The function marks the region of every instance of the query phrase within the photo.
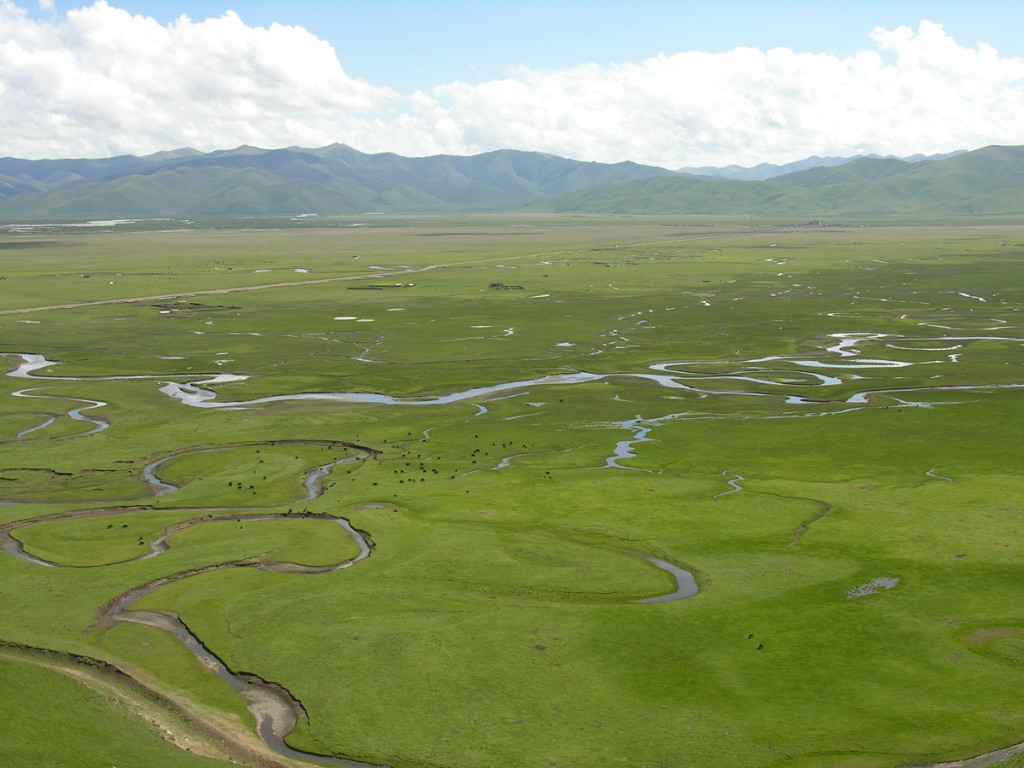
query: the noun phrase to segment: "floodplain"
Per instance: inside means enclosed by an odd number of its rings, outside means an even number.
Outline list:
[[[0,597],[5,607],[0,646],[6,765],[214,766],[319,764],[462,768],[563,766],[841,768],[984,764],[1024,741],[1023,465],[1019,438],[1024,380],[1024,227],[798,226],[656,217],[362,217],[308,226],[11,232],[0,238]]]

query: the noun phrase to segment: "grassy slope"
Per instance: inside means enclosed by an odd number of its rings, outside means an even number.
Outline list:
[[[169,768],[210,768],[229,765],[229,762],[200,757],[178,749],[164,740],[158,727],[141,717],[118,698],[77,681],[55,670],[42,668],[21,660],[0,656],[0,677],[6,693],[0,702],[0,714],[6,730],[3,749],[3,763],[10,768],[36,768],[40,766],[120,766],[124,768],[162,766]]]
[[[105,161],[10,161],[0,164],[0,215],[8,220],[101,219],[136,217],[193,217],[400,212],[504,211],[509,210],[575,213],[745,216],[798,221],[809,219],[907,220],[956,216],[965,221],[994,220],[1017,216],[1024,198],[1021,182],[1024,147],[993,146],[935,161],[907,162],[894,159],[861,158],[837,167],[820,167],[779,176],[768,181],[742,181],[683,175],[631,163],[607,164],[578,162],[539,153],[500,151],[469,157],[441,156],[411,159],[392,154],[366,155],[338,145],[317,150],[240,148],[233,151],[165,158],[115,158]]]
[[[138,503],[137,468],[144,458],[215,443],[295,439],[354,440],[383,450],[380,460],[338,468],[326,497],[306,504],[313,511],[346,513],[378,546],[371,560],[336,574],[312,577],[232,570],[189,579],[146,598],[147,606],[176,609],[229,664],[287,684],[311,713],[294,740],[299,746],[412,765],[888,765],[967,754],[1012,741],[1022,722],[1020,637],[978,635],[977,629],[1024,629],[1016,595],[1019,480],[1013,446],[1017,391],[929,393],[935,408],[904,408],[890,395],[855,413],[807,418],[839,407],[785,405],[800,367],[788,366],[775,383],[703,382],[714,389],[779,392],[780,397],[701,396],[631,378],[531,391],[517,398],[437,406],[284,405],[223,413],[184,408],[156,393],[156,382],[53,383],[52,393],[106,399],[111,429],[87,439],[54,440],[51,433],[0,446],[3,468],[118,469],[121,498]],[[148,304],[53,312],[0,318],[9,351],[39,351],[66,362],[53,373],[243,372],[254,378],[219,390],[222,398],[240,399],[285,391],[366,391],[422,396],[569,369],[634,374],[652,362],[678,360],[707,374],[732,371],[740,360],[779,354],[818,354],[835,332],[901,333],[921,339],[918,350],[892,350],[883,339],[865,345],[863,355],[928,362],[912,368],[867,370],[826,393],[837,404],[859,389],[918,386],[936,375],[953,384],[1016,382],[1019,342],[973,342],[954,363],[928,339],[948,327],[1011,337],[1022,291],[1013,269],[1020,232],[804,231],[736,237],[660,221],[551,223],[471,220],[465,225],[386,230],[101,237],[19,252],[15,271],[40,304],[102,294],[108,285],[43,276],[96,267],[120,272],[144,296],[157,281],[183,290],[221,279],[277,279],[252,268],[303,266],[340,275],[368,264],[454,264],[493,255],[498,261],[420,273],[412,290],[350,291],[338,284],[232,294],[229,311],[201,306],[167,316]],[[83,571],[44,570],[3,557],[0,593],[15,610],[6,639],[125,659],[224,713],[238,708],[184,656],[147,654],[135,627],[82,635],[97,605],[130,585],[202,563],[267,551],[260,536],[225,536],[214,525],[198,527],[165,555],[141,563]],[[261,471],[256,453],[241,449],[177,460],[167,471],[184,489],[159,500],[162,507],[223,503],[225,479]],[[667,579],[630,552],[663,556],[694,570],[703,590],[695,599],[661,605],[629,605],[628,598],[668,590]],[[36,493],[58,503],[0,507],[4,520],[98,503],[110,488],[43,483]],[[600,469],[616,441],[630,436],[619,421],[684,414],[655,428],[627,464],[643,471]],[[105,525],[69,524],[62,544],[58,524],[22,529],[56,557],[80,536],[107,535]],[[126,517],[134,535],[195,512],[170,510]],[[849,601],[845,590],[884,575],[902,579],[893,591]],[[294,459],[282,453],[267,503],[283,505]],[[129,257],[150,247],[172,268],[150,275]],[[7,398],[2,405],[23,419],[45,402]],[[721,496],[730,473],[743,476],[743,492]],[[523,291],[491,291],[492,282],[524,285]],[[119,243],[118,256],[103,256],[104,243]],[[303,532],[281,536],[299,548]],[[7,392],[27,383],[3,378]]]
[[[919,219],[923,217],[954,216],[966,219],[981,216],[1017,216],[1024,198],[1019,181],[1024,157],[1020,147],[992,146],[939,161],[908,164],[900,160],[863,158],[836,168],[816,168],[781,176],[769,181],[735,181],[693,176],[659,177],[597,187],[588,190],[523,202],[518,209],[570,213],[749,215],[765,217],[820,218]]]
[[[44,220],[86,218],[98,219],[171,216],[224,216],[382,211],[500,210],[527,198],[670,172],[633,163],[605,164],[580,162],[543,154],[505,150],[468,157],[442,155],[424,158],[406,158],[391,154],[367,155],[340,145],[313,150],[293,149],[265,150],[249,147],[200,155],[171,153],[147,158],[115,158],[97,161],[23,161],[0,158],[0,215],[6,218]]]

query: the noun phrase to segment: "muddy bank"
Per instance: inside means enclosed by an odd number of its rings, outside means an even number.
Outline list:
[[[61,673],[86,686],[118,700],[139,717],[153,725],[162,739],[183,750],[205,757],[260,768],[289,768],[290,764],[280,761],[267,746],[245,729],[216,713],[201,710],[189,702],[183,701],[143,684],[129,669],[89,656],[4,641],[0,641],[0,656],[22,663],[27,663]]]
[[[249,516],[245,519],[297,519],[320,518],[336,520],[359,544],[359,552],[355,557],[327,566],[307,566],[296,563],[268,563],[253,559],[226,562],[158,578],[132,588],[104,604],[97,612],[96,627],[111,626],[118,623],[139,623],[170,633],[185,645],[206,668],[224,680],[243,701],[253,717],[260,735],[269,748],[287,757],[325,765],[337,765],[346,768],[375,768],[375,764],[301,752],[285,745],[284,740],[294,729],[299,719],[307,716],[305,708],[284,686],[248,673],[232,671],[175,613],[131,608],[135,603],[163,587],[194,576],[230,568],[249,567],[284,573],[322,574],[348,567],[370,556],[372,547],[368,536],[352,527],[347,520],[321,515],[295,515],[279,514]],[[218,522],[216,518],[206,517],[179,524],[176,530],[203,523]]]
[[[351,768],[372,768],[372,764],[328,756],[303,753],[286,745],[284,740],[306,714],[304,706],[282,686],[252,674],[232,671],[174,612],[131,609],[137,601],[165,586],[195,576],[229,568],[248,567],[286,574],[325,574],[352,566],[370,556],[374,545],[368,534],[353,527],[348,520],[320,513],[266,513],[244,515],[246,521],[320,519],[336,522],[359,545],[356,556],[327,565],[313,566],[289,562],[266,562],[255,558],[225,562],[157,578],[132,588],[99,607],[93,629],[123,623],[143,624],[169,633],[181,641],[206,668],[223,679],[244,702],[268,748],[286,757],[313,763]],[[56,568],[64,567],[60,563],[44,560],[26,552],[21,543],[10,534],[17,528],[42,522],[106,516],[154,509],[146,506],[79,510],[75,512],[55,513],[25,520],[13,521],[0,526],[0,548],[12,555],[41,566]],[[151,543],[146,554],[134,559],[146,559],[167,551],[169,536],[196,525],[238,521],[243,510],[235,508],[173,524]],[[309,474],[316,479],[305,483],[308,498],[322,494],[322,480],[336,464],[362,457],[349,456],[318,468]],[[254,756],[245,754],[244,765],[277,766],[284,764],[267,760],[258,754]]]

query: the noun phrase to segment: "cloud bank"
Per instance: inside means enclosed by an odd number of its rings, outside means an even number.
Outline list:
[[[304,29],[276,24],[268,28],[247,27],[234,12],[196,23],[183,16],[167,26],[100,2],[53,20],[34,20],[8,0],[0,0],[0,151],[8,155],[31,157],[105,156],[194,146],[199,149],[229,148],[244,143],[267,145],[326,143],[360,128],[358,115],[380,111],[398,96],[393,90],[347,76],[332,48]]]
[[[249,27],[233,12],[197,23],[183,16],[167,26],[101,2],[50,19],[33,19],[11,0],[0,0],[0,154],[30,158],[139,154],[187,146],[209,151],[246,143],[264,147],[321,146],[339,141],[366,152],[391,151],[406,155],[471,154],[503,148],[543,151],[583,160],[614,162],[627,159],[667,167],[785,162],[813,155],[933,153],[987,145],[1024,143],[1024,59],[1000,56],[991,46],[963,47],[934,22],[922,21],[918,28],[874,29],[857,55],[841,58],[828,54],[742,48],[723,53],[684,52],[607,66],[586,63],[563,70],[515,68],[503,79],[474,84],[457,81],[407,95],[345,74],[344,55],[303,28],[289,26]]]

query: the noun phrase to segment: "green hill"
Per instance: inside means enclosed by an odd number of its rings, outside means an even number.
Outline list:
[[[124,157],[105,160],[31,161],[0,158],[0,218],[27,219],[125,218],[320,213],[490,211],[503,210],[526,199],[671,173],[664,169],[630,163],[609,164],[580,162],[544,154],[505,150],[469,157],[447,156],[408,158],[389,153],[368,155],[339,144],[322,148],[265,150],[247,146],[205,154],[185,150],[139,158]]]
[[[598,186],[581,192],[544,198],[519,205],[519,210],[547,211],[559,213],[584,212],[619,214],[696,214],[735,215],[753,213],[798,213],[811,205],[809,196],[802,190],[788,187],[769,181],[733,181],[715,178],[679,175],[681,176],[651,178],[623,184]]]
[[[815,167],[761,181],[690,175],[632,163],[606,164],[571,160],[541,153],[504,150],[466,157],[443,155],[413,159],[390,153],[368,154],[337,144],[317,149],[295,148],[268,150],[247,146],[205,154],[188,149],[139,157],[125,156],[100,160],[0,160],[0,218],[8,220],[52,220],[317,214],[531,211],[565,213],[719,215],[797,218],[860,217],[864,218],[1007,217],[1024,212],[1024,147],[993,146],[940,159],[912,162],[889,158],[859,158],[839,166]]]
[[[779,216],[784,217],[859,216],[882,217],[1006,216],[1024,213],[1024,147],[992,146],[940,160],[910,163],[895,159],[860,158],[839,167],[821,167],[779,176],[769,181],[743,181],[681,175],[640,180],[526,202],[518,206],[520,210],[560,212],[633,213]]]

